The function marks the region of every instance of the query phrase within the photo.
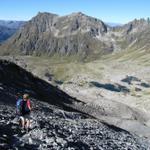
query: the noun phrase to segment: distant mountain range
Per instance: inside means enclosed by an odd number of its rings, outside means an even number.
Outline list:
[[[24,25],[25,22],[23,21],[8,21],[0,20],[0,43],[6,40],[10,37],[23,25]]]
[[[133,49],[138,50],[147,48],[149,51],[150,31],[150,21],[145,19],[135,20],[126,24],[121,26],[117,26],[113,27],[96,18],[91,17],[84,14],[80,12],[76,13],[73,13],[69,15],[65,16],[59,16],[55,14],[47,13],[39,13],[29,21],[13,36],[3,44],[0,47],[0,54],[3,55],[15,54],[26,55],[33,55],[37,56],[44,55],[51,56],[56,55],[65,56],[69,56],[71,55],[79,57],[83,59],[88,58],[92,59],[96,59],[105,54],[108,54],[113,52],[122,50],[127,49]]]
[[[17,29],[21,27],[25,22],[26,21],[12,21],[0,20],[0,26],[4,26],[8,28]]]
[[[112,27],[123,26],[123,24],[119,23],[107,22],[104,23]]]

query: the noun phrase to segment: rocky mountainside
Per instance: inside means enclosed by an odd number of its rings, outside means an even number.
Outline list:
[[[108,42],[102,41],[109,29],[102,21],[85,15],[86,14],[78,13],[74,13],[70,15],[61,17],[54,14],[48,13],[40,13],[29,21],[23,28],[19,31],[0,48],[1,54],[7,54],[11,53],[15,54],[38,55],[44,54],[47,55],[52,55],[56,54],[63,55],[77,55],[84,58],[89,55],[93,55],[95,56],[98,54],[108,53],[112,51],[112,46],[111,42],[107,41]]]
[[[114,149],[119,150],[123,149],[142,150],[146,150],[150,149],[148,141],[119,128],[99,121],[100,120],[95,119],[87,114],[80,112],[76,109],[77,110],[73,109],[73,105],[77,107],[83,103],[69,96],[57,88],[51,85],[27,72],[23,69],[12,63],[7,61],[1,60],[0,63],[0,113],[0,148],[5,150],[6,149],[40,149],[38,150],[47,149],[79,149],[84,150],[97,149],[107,149],[109,150]],[[31,96],[33,109],[31,130],[27,133],[20,131],[17,120],[15,117],[15,92],[28,92]]]
[[[0,20],[0,43],[1,43],[6,40],[10,37],[21,27],[26,23],[23,21],[8,21]]]
[[[148,44],[150,39],[149,40],[150,24],[149,19],[145,20],[145,19],[135,20],[125,25],[121,26],[114,27],[110,27],[100,20],[86,15],[80,12],[76,13],[73,13],[69,15],[65,16],[59,16],[55,14],[47,13],[40,13],[27,22],[25,26],[20,30],[10,39],[0,47],[0,55],[7,55],[11,54],[15,55],[19,54],[24,55],[33,55],[37,56],[44,55],[53,56],[51,55],[68,56],[73,55],[82,58],[82,60],[85,58],[96,59],[103,55],[122,50],[127,49],[141,50],[142,49],[149,48]]]
[[[94,149],[99,150],[103,149],[112,150],[114,149],[119,150],[129,149],[134,150],[146,150],[150,149],[148,141],[137,136],[133,135],[126,131],[100,122],[97,120],[86,117],[83,114],[75,112],[69,112],[59,109],[54,106],[36,101],[32,100],[38,109],[34,110],[32,114],[32,121],[31,130],[27,133],[23,132],[23,134],[19,129],[17,120],[15,117],[15,108],[11,106],[1,104],[0,107],[0,148],[4,150],[12,149],[29,150],[31,149],[36,150],[41,150],[45,149],[52,150],[57,149],[70,150],[68,149],[77,150],[89,150]]]
[[[35,98],[39,98],[43,101],[50,102],[48,103],[54,104],[58,106],[62,107],[65,109],[70,108],[69,105],[71,106],[74,102],[77,102],[78,104],[78,101],[72,98],[68,95],[62,91],[55,87],[42,80],[37,77],[34,77],[31,73],[26,71],[20,67],[8,61],[2,60],[0,60],[0,94],[1,98],[0,101],[3,102],[7,103],[8,102],[9,104],[15,102],[12,100],[15,100],[13,96],[14,96],[17,91],[22,93],[27,92]],[[7,97],[5,97],[5,95],[7,92]]]
[[[150,28],[150,24],[149,17],[147,20],[143,19],[138,20],[136,19],[131,22],[120,27],[116,27],[115,30],[116,31],[121,34],[117,37],[116,42],[120,45],[121,49],[125,49],[138,50],[142,51],[143,50],[149,51],[149,44],[150,38],[149,40]]]

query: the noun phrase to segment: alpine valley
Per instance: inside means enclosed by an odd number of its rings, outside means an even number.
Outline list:
[[[98,19],[79,12],[64,16],[45,12],[40,12],[30,20],[25,22],[19,22],[13,26],[14,31],[7,29],[13,28],[8,26],[8,21],[0,21],[0,27],[5,28],[0,36],[1,41],[0,48],[0,111],[0,148],[7,149],[66,149],[97,150],[95,149],[120,150],[128,149],[135,150],[146,150],[150,149],[150,69],[150,19],[136,19],[126,24],[112,26]],[[30,94],[33,105],[37,108],[32,115],[32,130],[25,134],[20,134],[15,118],[15,94],[18,92]]]

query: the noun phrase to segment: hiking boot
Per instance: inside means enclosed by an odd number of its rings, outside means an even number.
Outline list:
[[[20,127],[20,132],[23,133],[25,132],[25,128],[24,127]]]
[[[24,127],[22,130],[21,128],[21,133],[25,133]]]

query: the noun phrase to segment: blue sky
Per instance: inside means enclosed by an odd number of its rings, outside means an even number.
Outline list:
[[[150,0],[1,0],[0,3],[0,19],[11,20],[29,20],[39,12],[48,12],[55,13],[59,15],[64,15],[80,11],[90,16],[92,16],[100,19],[106,22],[126,23],[136,18],[145,18],[150,17]]]

